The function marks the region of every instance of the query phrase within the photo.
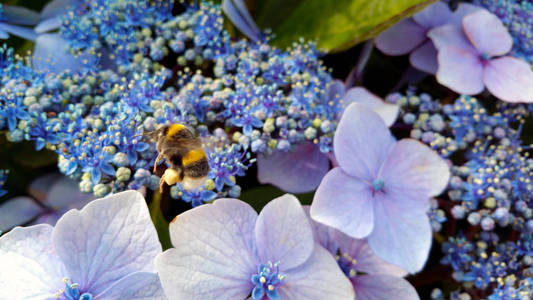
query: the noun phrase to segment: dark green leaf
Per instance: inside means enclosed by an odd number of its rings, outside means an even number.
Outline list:
[[[273,44],[282,47],[287,47],[302,37],[306,39],[318,39],[318,48],[327,51],[337,51],[346,49],[360,42],[373,37],[394,23],[418,11],[437,0],[336,0],[332,1],[316,0],[269,0],[267,1],[255,1],[256,21],[261,28],[271,28],[276,35],[273,40]]]
[[[269,185],[264,185],[245,190],[241,195],[240,199],[246,202],[252,206],[259,213],[265,205],[272,200],[276,198],[285,194],[285,192],[273,186]],[[298,194],[295,195],[300,201],[303,205],[310,205],[314,196],[314,192],[310,192],[312,193]]]

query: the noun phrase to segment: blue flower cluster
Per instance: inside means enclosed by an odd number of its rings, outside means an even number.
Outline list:
[[[451,238],[443,244],[444,256],[440,263],[452,266],[454,280],[461,283],[466,288],[474,287],[481,290],[491,287],[492,291],[487,298],[492,300],[499,299],[528,299],[531,294],[531,289],[533,269],[533,262],[531,245],[532,233],[523,233],[516,242],[509,241],[498,243],[494,236],[491,241],[480,240],[474,244],[463,237]],[[488,240],[492,239],[487,235]]]
[[[393,94],[387,97],[388,101],[397,103],[401,108],[400,117],[401,121],[394,127],[408,130],[411,137],[426,143],[445,158],[454,158],[455,164],[451,167],[452,175],[447,191],[447,197],[434,202],[429,216],[439,213],[441,222],[436,222],[436,218],[432,218],[433,228],[437,231],[448,222],[453,223],[452,227],[460,233],[451,237],[441,246],[444,256],[441,263],[454,269],[453,278],[467,289],[473,287],[479,290],[487,290],[492,295],[488,299],[522,299],[531,294],[532,255],[533,211],[533,162],[527,150],[531,147],[523,145],[521,134],[524,122],[529,113],[526,105],[511,105],[500,102],[488,110],[478,99],[468,96],[460,96],[454,103],[445,104],[425,93],[418,95],[411,88],[405,95]],[[463,293],[457,292],[450,298],[465,299]],[[442,293],[435,291],[433,299],[442,299]]]
[[[330,152],[335,123],[331,122],[341,109],[339,102],[329,98],[326,92],[332,83],[332,78],[320,61],[313,44],[299,42],[287,51],[281,51],[263,42],[233,41],[223,27],[223,19],[219,5],[208,3],[196,5],[177,4],[184,12],[173,17],[170,7],[162,2],[138,1],[83,1],[62,18],[61,33],[68,42],[72,53],[89,57],[85,70],[75,73],[67,71],[57,74],[38,71],[14,57],[12,49],[0,48],[0,128],[7,128],[10,141],[34,140],[37,150],[48,148],[59,154],[59,171],[80,181],[81,190],[101,197],[109,193],[144,186],[158,190],[159,174],[152,174],[150,168],[157,155],[154,145],[142,137],[144,133],[170,123],[182,122],[204,139],[211,169],[205,187],[197,191],[185,191],[179,185],[171,188],[171,196],[191,203],[195,206],[219,197],[238,197],[241,190],[236,181],[255,160],[252,155],[259,153],[269,154],[275,151],[289,151],[306,140],[318,144],[323,152]]]
[[[533,2],[526,0],[475,0],[474,3],[484,7],[499,17],[503,23],[508,29],[513,38],[513,55],[533,63]]]

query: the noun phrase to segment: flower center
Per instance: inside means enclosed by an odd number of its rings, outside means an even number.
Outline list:
[[[350,278],[356,277],[357,272],[354,267],[357,263],[356,259],[352,258],[348,253],[342,253],[341,255],[337,255],[336,257],[338,264],[347,277]]]
[[[66,300],[92,300],[93,298],[92,294],[90,293],[86,293],[80,294],[79,286],[77,283],[73,283],[69,284],[69,279],[64,277],[63,281],[65,284],[65,288],[60,290],[56,295],[56,298]]]
[[[260,264],[258,268],[258,274],[254,274],[252,277],[252,281],[255,286],[252,292],[252,299],[259,299],[263,298],[266,293],[268,299],[275,300],[280,299],[280,297],[277,289],[280,287],[286,275],[279,272],[279,262],[274,264],[270,260],[266,265]]]
[[[384,181],[381,179],[375,179],[372,183],[372,187],[374,190],[375,191],[381,191],[384,187]]]
[[[483,61],[487,61],[491,59],[491,56],[490,55],[486,53],[482,53],[480,56],[480,57]]]

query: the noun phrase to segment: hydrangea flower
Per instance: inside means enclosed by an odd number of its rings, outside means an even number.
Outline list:
[[[448,166],[440,157],[426,146],[415,140],[407,139],[396,141],[381,118],[371,110],[359,104],[351,104],[344,112],[334,138],[334,152],[339,165],[327,174],[318,188],[311,207],[311,215],[314,220],[335,228],[354,238],[368,238],[369,245],[376,254],[387,262],[398,265],[412,273],[419,271],[424,265],[431,245],[432,231],[427,213],[430,207],[430,197],[437,195],[447,186],[449,174]]]
[[[310,192],[316,189],[329,169],[329,161],[328,157],[336,164],[333,154],[327,155],[321,151],[318,145],[310,142],[304,142],[291,151],[283,149],[276,151],[269,155],[260,155],[257,157],[258,177],[259,182],[264,184],[269,183],[287,192],[296,193]],[[393,104],[387,103],[363,87],[353,87],[346,90],[344,85],[339,79],[332,82],[328,92],[328,97],[329,101],[338,102],[343,109],[352,103],[358,103],[370,108],[380,115],[388,126],[392,125],[396,119],[399,111],[398,106]],[[326,132],[325,127],[331,127],[326,130],[332,130],[333,122],[326,121],[316,125]],[[339,118],[343,111],[340,111],[337,117]]]
[[[213,203],[194,208],[178,216],[170,225],[170,235],[174,248],[167,250],[156,258],[155,264],[166,294],[170,299],[245,299],[251,294],[251,299],[325,299],[329,298],[353,300],[354,294],[352,286],[336,264],[335,260],[323,247],[315,243],[311,226],[303,209],[298,200],[293,195],[285,195],[273,200],[265,206],[258,216],[251,206],[237,199],[218,199]]]
[[[439,0],[438,2],[426,8],[412,17],[404,19],[378,36],[375,41],[376,46],[379,50],[388,55],[404,55],[410,53],[409,59],[412,66],[420,70],[433,74],[437,73],[437,51],[429,38],[426,34],[433,28],[447,24],[459,24],[464,16],[480,9],[479,7],[466,3],[460,3],[456,11],[451,11],[448,4]]]
[[[80,209],[93,199],[92,195],[80,192],[78,185],[74,180],[54,173],[45,175],[35,180],[30,184],[28,193],[33,197],[20,196],[10,199],[0,205],[0,231],[6,231],[16,226],[25,224],[31,221],[31,224],[47,223],[53,226],[57,221],[67,210],[73,209]]]
[[[308,216],[312,226],[315,239],[318,242],[335,256],[340,267],[353,284],[355,292],[355,299],[401,299],[410,300],[419,298],[415,289],[408,281],[403,278],[407,273],[406,271],[397,266],[387,263],[374,254],[370,248],[367,241],[363,239],[354,239],[333,228],[326,226],[311,219],[309,213],[309,206],[304,207]]]
[[[511,36],[500,20],[494,15],[485,10],[481,10],[463,17],[462,27],[451,24],[432,29],[428,34],[438,51],[438,59],[439,65],[437,73],[437,80],[442,84],[459,93],[471,95],[481,93],[485,87],[496,97],[507,102],[533,102],[533,71],[528,63],[520,59],[506,55],[511,50],[513,42]]]
[[[533,3],[528,0],[474,0],[473,2],[478,5],[485,7],[491,12],[498,16],[503,23],[508,29],[513,37],[513,55],[524,59],[533,64],[533,39],[531,38],[533,35]]]
[[[5,299],[44,299],[116,299],[120,298],[135,299],[165,299],[158,277],[154,270],[153,261],[156,255],[161,253],[161,248],[144,199],[141,194],[135,191],[126,191],[90,203],[81,210],[70,210],[58,221],[55,227],[45,224],[26,227],[17,227],[0,238],[0,262],[2,269],[0,276],[0,298]]]

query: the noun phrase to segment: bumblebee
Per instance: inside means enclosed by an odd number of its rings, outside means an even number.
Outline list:
[[[181,182],[184,189],[189,190],[197,188],[204,184],[209,171],[209,166],[207,157],[203,149],[201,140],[192,133],[185,125],[177,123],[162,127],[145,135],[155,142],[158,155],[154,164],[154,174],[160,160],[165,159],[171,166],[166,169],[160,181],[160,190],[163,190],[164,183],[171,185]]]

